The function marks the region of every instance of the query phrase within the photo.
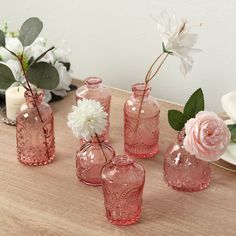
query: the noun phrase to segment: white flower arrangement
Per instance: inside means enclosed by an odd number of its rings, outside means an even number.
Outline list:
[[[50,91],[48,90],[44,91],[46,96],[45,99],[47,102],[51,100],[51,92],[56,95],[62,97],[66,96],[68,91],[70,90],[69,86],[70,86],[72,79],[71,75],[70,62],[68,56],[70,50],[66,51],[59,47],[55,47],[55,49],[47,52],[39,61],[47,62],[53,65],[57,69],[59,76],[60,81],[58,87]],[[18,38],[17,39],[18,33],[11,33],[7,31],[7,25],[4,31],[6,39],[6,48],[13,52],[17,55],[21,55],[23,51],[23,56],[24,66],[27,67],[32,59],[36,59],[43,53],[48,50],[46,39],[42,37],[38,37],[30,46],[25,47],[24,53],[22,44]],[[22,69],[20,64],[16,57],[15,57],[8,51],[4,48],[0,46],[0,63],[6,64],[12,71],[15,78],[18,82],[25,83]]]
[[[97,101],[93,100],[92,100],[85,99],[77,101],[77,106],[72,106],[73,112],[69,113],[68,116],[68,120],[67,124],[71,129],[73,133],[76,137],[85,139],[87,141],[91,140],[91,138],[95,137],[100,135],[105,131],[107,123],[107,114],[104,110],[102,105]]]

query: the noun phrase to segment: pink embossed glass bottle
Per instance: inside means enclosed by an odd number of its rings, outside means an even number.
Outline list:
[[[90,77],[84,80],[85,85],[82,86],[77,89],[76,94],[76,101],[80,99],[82,100],[83,98],[88,99],[92,99],[100,102],[103,107],[104,107],[104,111],[108,114],[107,119],[107,125],[106,130],[102,136],[107,143],[109,140],[109,130],[110,124],[109,120],[110,114],[111,92],[109,88],[103,85],[102,84],[102,79],[97,77]],[[86,140],[82,141],[85,142],[85,141]]]
[[[113,158],[108,164],[106,164],[102,170],[102,178],[103,182],[102,186],[104,197],[104,201],[106,212],[107,219],[112,223],[118,225],[126,225],[133,224],[139,220],[141,212],[142,198],[143,189],[145,180],[145,173],[144,169],[140,164],[134,163],[133,159],[125,155],[118,155]]]
[[[115,152],[113,148],[108,144],[102,141],[98,142],[97,138],[93,138],[90,142],[87,142],[81,146],[80,151],[77,152],[76,159],[76,170],[77,176],[80,180],[82,182],[88,185],[96,186],[100,186],[102,182],[101,177],[101,171],[104,165],[108,162],[115,156]]]
[[[164,166],[163,173],[165,182],[174,189],[181,191],[194,192],[202,190],[208,187],[210,183],[211,179],[211,172],[209,163],[205,161],[199,159],[195,156],[188,153],[183,147],[184,131],[181,131],[178,135],[178,139],[177,143],[171,144],[167,149],[164,155]]]
[[[43,101],[44,93],[43,91],[39,91],[34,95],[34,99],[29,91],[25,92],[26,103],[21,106],[16,115],[16,131],[17,153],[17,157],[20,162],[27,165],[35,165],[33,166],[45,165],[49,163],[54,159],[55,155],[54,123],[53,113],[49,105]]]
[[[138,83],[133,85],[132,89],[133,93],[126,101],[124,107],[124,143],[125,153],[133,157],[143,158],[147,158],[152,157],[159,152],[159,118],[160,112],[159,105],[156,99],[155,99],[149,95],[151,89],[148,85],[146,88],[144,83]],[[140,106],[143,97],[143,102],[140,110]],[[145,90],[144,98],[143,95]]]

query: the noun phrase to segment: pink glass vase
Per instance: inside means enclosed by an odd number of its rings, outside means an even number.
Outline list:
[[[105,112],[108,114],[107,119],[107,125],[106,130],[102,136],[105,142],[109,142],[109,133],[110,121],[109,123],[110,117],[110,112],[111,96],[111,92],[109,88],[103,85],[102,84],[102,79],[97,77],[90,77],[84,80],[85,85],[82,86],[77,89],[76,94],[76,101],[81,100],[84,98],[87,99],[92,99],[98,101],[103,107]],[[87,142],[84,140],[82,140],[82,144],[83,143]]]
[[[22,105],[16,114],[16,131],[17,153],[17,157],[20,162],[27,165],[35,165],[33,166],[45,165],[49,163],[54,160],[55,154],[55,149],[54,126],[54,122],[53,113],[50,106],[43,101],[44,94],[43,90],[34,95],[34,99],[30,92],[26,91],[25,93],[26,103]]]
[[[152,157],[159,152],[159,121],[160,111],[158,102],[153,98],[149,95],[151,89],[148,85],[146,88],[144,83],[139,83],[133,85],[132,89],[133,93],[126,101],[124,107],[124,143],[125,153],[133,157],[142,158],[147,158]],[[142,107],[140,111],[140,105],[143,97]]]
[[[142,198],[143,189],[145,180],[145,173],[144,169],[140,164],[134,163],[133,159],[125,155],[118,155],[111,160],[102,170],[102,178],[103,182],[102,186],[104,197],[104,201],[106,212],[107,219],[112,223],[118,225],[127,225],[132,224],[138,221],[140,217],[141,212]]]
[[[209,163],[205,161],[199,159],[195,156],[190,154],[184,149],[183,144],[183,132],[179,132],[178,139],[177,143],[171,144],[167,149],[164,155],[164,164],[163,173],[165,182],[174,189],[181,191],[194,192],[202,190],[208,187],[210,183],[211,179],[211,172]]]
[[[76,157],[76,172],[77,176],[80,180],[82,182],[88,185],[96,186],[100,186],[102,183],[101,175],[101,171],[104,165],[108,162],[115,156],[115,152],[113,148],[108,144],[102,141],[98,142],[95,138],[89,142],[86,143],[81,146],[80,151],[77,152]]]

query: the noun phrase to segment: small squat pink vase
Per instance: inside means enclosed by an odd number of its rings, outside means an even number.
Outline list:
[[[133,93],[126,101],[124,107],[124,143],[125,153],[130,156],[140,158],[147,158],[155,156],[159,151],[159,123],[160,109],[157,100],[149,96],[150,90],[149,86],[145,87],[145,83],[139,83],[133,85],[132,89]],[[143,96],[143,103],[142,103],[140,115],[138,115],[140,110],[140,106],[142,99]]]
[[[81,146],[80,151],[77,152],[76,157],[76,172],[77,176],[80,180],[82,182],[88,185],[95,186],[100,186],[102,183],[101,175],[101,171],[104,165],[110,161],[115,155],[115,152],[113,148],[108,144],[104,142],[103,141],[99,143],[96,139],[94,139],[90,142],[85,143]]]
[[[108,164],[106,164],[102,170],[102,178],[103,182],[102,186],[104,197],[104,201],[106,212],[107,219],[113,224],[120,225],[127,225],[136,223],[140,219],[142,200],[142,196],[145,179],[145,173],[144,169],[140,164],[134,163],[133,159],[125,155],[118,155],[113,158]]]
[[[102,79],[97,77],[90,77],[84,80],[85,85],[82,86],[77,89],[76,94],[76,101],[84,99],[92,99],[98,101],[103,107],[105,112],[108,114],[107,119],[107,125],[106,130],[102,136],[105,142],[109,142],[109,133],[110,121],[109,123],[110,117],[110,111],[111,97],[111,93],[110,89],[102,84]],[[83,143],[87,142],[84,140],[82,140],[82,144]]]
[[[174,189],[176,190],[190,192],[196,192],[207,188],[211,181],[211,171],[209,163],[205,161],[199,159],[195,156],[188,153],[184,148],[182,143],[184,137],[181,131],[178,136],[178,142],[170,145],[167,149],[164,155],[164,166],[163,173],[165,182]]]
[[[38,92],[33,99],[32,94],[28,91],[25,92],[26,103],[22,105],[16,114],[16,133],[17,153],[17,157],[20,162],[27,165],[32,165],[36,166],[45,165],[49,163],[54,160],[55,154],[55,149],[54,126],[54,122],[53,113],[51,108],[48,104],[43,101],[44,93],[43,91]]]

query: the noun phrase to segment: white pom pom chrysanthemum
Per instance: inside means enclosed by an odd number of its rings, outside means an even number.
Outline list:
[[[78,101],[77,106],[72,106],[73,112],[69,113],[68,116],[68,126],[71,128],[74,135],[79,138],[82,138],[88,141],[93,137],[97,135],[100,135],[105,131],[107,122],[107,114],[103,109],[102,105],[98,102],[94,100],[83,99]]]

